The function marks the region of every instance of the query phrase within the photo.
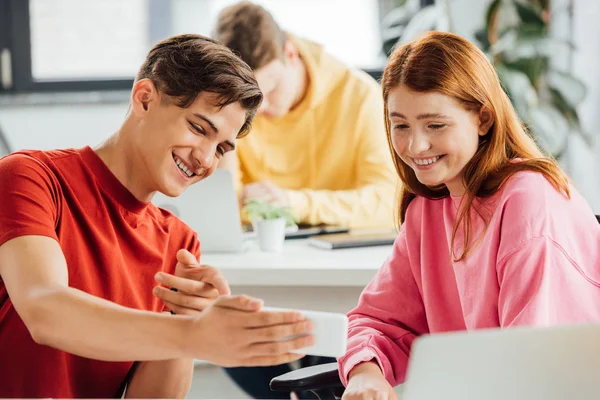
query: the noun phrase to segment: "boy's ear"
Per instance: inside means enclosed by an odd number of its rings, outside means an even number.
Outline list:
[[[490,109],[486,107],[481,107],[479,114],[479,126],[478,133],[480,136],[484,136],[488,133],[494,122],[494,117]]]
[[[143,118],[144,114],[149,110],[151,104],[154,104],[158,96],[158,92],[153,82],[149,79],[145,78],[140,80],[135,83],[132,89],[131,100],[132,112],[139,118]]]
[[[287,39],[284,45],[283,50],[284,58],[288,61],[292,61],[298,59],[299,59],[299,54],[297,49],[292,42],[288,39]]]

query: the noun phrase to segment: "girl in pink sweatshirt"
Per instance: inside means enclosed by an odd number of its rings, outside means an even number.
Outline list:
[[[382,80],[387,135],[397,172],[402,182],[399,205],[400,230],[391,255],[361,295],[358,306],[349,314],[350,321],[348,353],[339,359],[340,374],[346,387],[346,397],[360,398],[370,393],[393,394],[390,388],[404,381],[412,341],[420,335],[441,332],[524,325],[547,326],[600,320],[600,227],[586,201],[578,194],[554,160],[545,157],[525,131],[486,56],[467,40],[449,33],[431,32],[394,51],[384,72]]]

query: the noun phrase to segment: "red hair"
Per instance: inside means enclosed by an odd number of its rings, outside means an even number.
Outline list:
[[[386,133],[396,170],[403,184],[400,190],[398,223],[403,224],[409,203],[417,196],[433,199],[439,199],[450,195],[445,185],[429,187],[419,182],[412,168],[405,164],[395,152],[392,145],[390,120],[387,108],[387,103],[390,89],[402,84],[411,90],[421,92],[435,91],[458,100],[468,110],[478,113],[483,108],[489,110],[494,121],[486,135],[480,137],[478,149],[463,171],[463,183],[466,190],[452,234],[452,250],[457,231],[462,222],[464,231],[464,250],[458,258],[451,252],[456,262],[467,256],[472,246],[471,223],[471,209],[483,216],[480,210],[473,208],[473,200],[477,197],[489,197],[498,191],[507,178],[520,171],[534,171],[543,174],[556,189],[569,197],[568,178],[553,159],[544,155],[523,126],[508,97],[501,87],[496,71],[483,52],[467,40],[455,34],[432,31],[394,50],[382,76],[382,85],[385,108]],[[521,162],[511,162],[519,158]]]

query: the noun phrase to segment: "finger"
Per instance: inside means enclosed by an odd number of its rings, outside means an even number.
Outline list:
[[[202,276],[202,281],[208,283],[213,286],[214,289],[216,289],[219,295],[230,295],[231,291],[228,282],[222,274],[217,268],[207,265],[203,265],[200,267],[196,267],[202,269],[199,271]]]
[[[216,298],[218,295],[218,291],[210,283],[191,279],[184,278],[162,272],[158,272],[155,277],[155,281],[169,288],[177,289],[177,291],[191,295],[195,295],[201,297]]]
[[[176,254],[177,261],[183,264],[188,265],[198,265],[199,263],[196,257],[190,252],[186,249],[180,249]]]
[[[243,361],[243,366],[271,366],[284,364],[292,362],[301,359],[306,355],[302,354],[289,353],[284,355],[274,356],[257,356],[249,358]]]
[[[195,316],[199,315],[202,311],[202,310],[186,308],[173,303],[168,302],[163,300],[163,302],[167,308],[171,311],[172,314],[180,315]]]
[[[263,191],[262,186],[260,183],[252,183],[254,184],[249,184],[244,186],[243,193],[246,196],[251,196],[252,194],[259,193]]]
[[[307,320],[304,320],[293,323],[259,328],[254,328],[249,331],[248,334],[252,338],[251,342],[269,342],[300,335],[305,335],[310,333],[314,328],[312,321]]]
[[[177,306],[191,309],[199,311],[203,310],[211,304],[215,300],[195,296],[186,294],[181,292],[177,292],[167,289],[163,287],[158,286],[153,289],[153,294],[164,302],[168,302]]]
[[[215,307],[219,307],[243,311],[248,311],[252,312],[257,311],[261,308],[263,304],[262,300],[245,295],[238,295],[234,296],[223,296],[219,298],[215,301]]]
[[[217,291],[219,295],[228,295],[231,293],[229,285],[227,281],[219,269],[209,265],[199,265],[197,264],[193,265],[180,263],[178,265],[178,270],[175,276],[185,279],[189,279],[193,281],[199,281],[207,283],[213,286]],[[163,272],[160,272],[156,275],[163,274],[167,274]]]
[[[260,183],[254,184],[246,186],[245,194],[250,198],[259,197],[270,194],[272,190],[268,183],[262,182]]]
[[[272,194],[276,194],[280,189],[278,186],[268,181],[266,181],[265,183],[264,181],[264,186],[265,190]]]
[[[268,355],[278,356],[278,355],[290,353],[291,351],[303,349],[313,345],[315,340],[313,335],[307,335],[283,341],[274,341],[262,343],[256,343],[251,346],[251,351],[253,354],[269,356]]]
[[[304,320],[304,316],[299,311],[260,311],[257,313],[247,316],[248,321],[246,326],[249,328],[259,328],[278,325],[288,324]]]

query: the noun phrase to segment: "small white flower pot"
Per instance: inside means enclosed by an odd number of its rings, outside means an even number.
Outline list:
[[[283,245],[285,238],[285,232],[286,222],[284,218],[277,218],[279,219],[265,220],[256,220],[254,226],[255,227],[260,249],[267,252],[281,252],[283,249]]]

